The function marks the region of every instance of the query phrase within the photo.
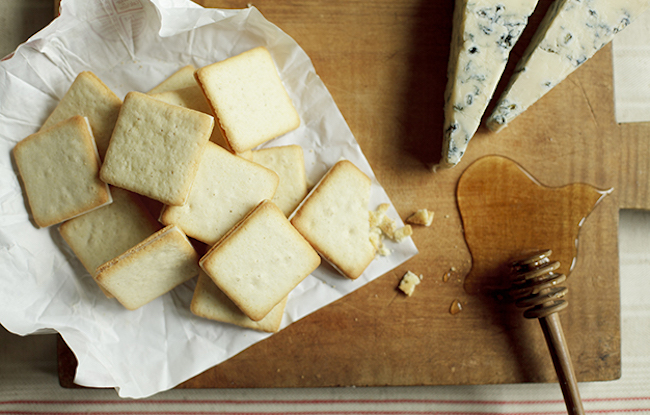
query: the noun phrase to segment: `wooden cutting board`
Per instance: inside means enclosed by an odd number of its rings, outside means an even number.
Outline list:
[[[617,125],[614,119],[611,56],[609,45],[498,135],[481,128],[460,165],[434,174],[426,166],[439,159],[443,118],[442,112],[453,8],[453,1],[378,0],[368,1],[300,0],[289,2],[261,0],[252,3],[270,20],[294,38],[308,54],[402,218],[423,207],[436,213],[432,227],[415,229],[413,238],[421,253],[394,271],[179,386],[185,388],[362,386],[371,385],[428,385],[553,382],[557,379],[538,324],[482,296],[468,294],[462,284],[472,265],[456,201],[456,188],[460,175],[475,161],[489,154],[507,157],[519,164],[544,185],[555,187],[583,182],[600,189],[614,189],[590,214],[580,230],[577,261],[569,279],[569,309],[560,314],[579,381],[611,380],[620,377],[621,357],[618,239],[619,209],[650,209],[650,124]],[[541,0],[535,15],[514,52],[505,76],[509,74],[551,1]],[[60,376],[62,385],[71,386],[76,363],[68,348],[60,342]],[[411,298],[396,290],[400,278],[408,269],[425,277]],[[235,0],[198,0],[205,7],[244,8],[248,2]],[[449,311],[451,302],[458,299],[464,310],[453,316]]]

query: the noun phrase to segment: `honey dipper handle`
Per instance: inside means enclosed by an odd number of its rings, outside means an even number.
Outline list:
[[[577,381],[562,328],[559,316],[556,312],[547,316],[539,318],[540,323],[553,361],[569,415],[584,415],[584,411],[578,388]]]

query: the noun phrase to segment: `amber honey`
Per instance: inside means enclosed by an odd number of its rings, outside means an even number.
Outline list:
[[[451,304],[449,310],[450,314],[454,315],[460,313],[463,309],[462,303],[458,300],[456,299],[454,299]]]
[[[559,187],[548,187],[536,180],[519,165],[510,159],[497,156],[488,156],[478,160],[468,167],[459,180],[457,188],[457,201],[463,224],[464,235],[472,257],[472,267],[464,282],[464,289],[470,294],[486,293],[508,287],[509,265],[513,259],[543,249],[552,249],[555,259],[562,264],[558,272],[569,275],[577,258],[577,248],[580,228],[589,214],[610,191],[599,190],[587,184],[575,183]]]

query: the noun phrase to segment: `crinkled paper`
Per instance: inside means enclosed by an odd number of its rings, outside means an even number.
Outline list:
[[[268,21],[253,7],[240,10],[204,9],[187,0],[63,0],[59,17],[0,63],[0,280],[0,322],[10,331],[23,335],[46,330],[59,332],[79,361],[75,382],[83,386],[116,388],[122,397],[145,397],[170,388],[229,358],[271,335],[195,317],[188,311],[195,281],[184,284],[134,312],[126,310],[114,300],[106,298],[60,236],[56,226],[39,230],[32,225],[10,153],[17,142],[38,130],[80,71],[91,70],[122,98],[131,90],[147,91],[184,65],[204,66],[261,45],[270,50],[286,87],[301,117],[302,123],[298,129],[270,142],[266,146],[297,144],[303,147],[309,182],[314,183],[341,157],[352,161],[373,180],[370,209],[389,201],[328,91],[316,73],[309,58],[294,40]],[[290,294],[283,322],[284,327],[342,297],[394,268],[417,253],[415,245],[409,240],[390,246],[394,253],[388,257],[378,257],[360,278],[354,281],[343,278],[326,265],[322,265]],[[401,222],[391,205],[389,215]]]

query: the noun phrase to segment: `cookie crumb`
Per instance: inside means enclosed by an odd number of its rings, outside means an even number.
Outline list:
[[[414,291],[416,286],[420,283],[423,277],[422,275],[418,276],[414,273],[408,270],[404,276],[403,276],[401,280],[398,288],[402,291],[408,296],[412,295]]]
[[[434,218],[434,212],[430,211],[426,209],[419,209],[405,220],[407,221],[405,222],[417,225],[421,225],[427,227],[431,225]]]
[[[369,211],[369,221],[370,229],[369,238],[377,254],[381,256],[388,256],[392,254],[391,250],[384,245],[383,241],[385,237],[399,243],[408,237],[412,235],[412,229],[410,225],[399,228],[397,222],[385,215],[390,206],[388,203],[382,203],[373,211]]]
[[[393,239],[397,242],[401,242],[413,233],[411,225],[407,225],[403,227],[396,230],[393,235]]]

